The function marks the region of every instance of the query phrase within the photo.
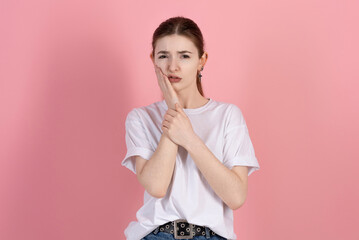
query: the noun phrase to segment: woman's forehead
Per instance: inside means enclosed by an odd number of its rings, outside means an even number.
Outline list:
[[[160,51],[165,51],[169,53],[175,53],[179,52],[188,51],[194,54],[197,50],[194,44],[191,40],[186,37],[178,35],[169,35],[171,36],[166,36],[161,38],[157,40],[156,45],[156,54]]]

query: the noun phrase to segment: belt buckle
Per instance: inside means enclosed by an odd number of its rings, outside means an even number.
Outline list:
[[[174,238],[177,239],[193,239],[193,237],[195,234],[195,232],[193,230],[193,225],[189,223],[190,232],[190,235],[180,236],[178,235],[177,224],[179,222],[184,222],[188,223],[185,219],[178,219],[174,221]]]

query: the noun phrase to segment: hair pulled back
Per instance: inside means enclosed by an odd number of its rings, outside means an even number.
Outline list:
[[[201,58],[204,52],[204,43],[203,36],[199,28],[195,22],[190,19],[181,16],[173,17],[161,23],[155,31],[152,38],[152,53],[155,57],[155,53],[154,53],[156,41],[161,38],[170,35],[175,34],[187,37],[189,39],[193,42],[196,47],[198,51],[198,57]],[[201,82],[199,78],[199,72],[197,72],[196,82],[198,90],[202,96],[204,96],[202,87]]]

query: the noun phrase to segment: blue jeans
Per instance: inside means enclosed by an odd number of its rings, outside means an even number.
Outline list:
[[[176,240],[172,234],[165,232],[157,232],[157,234],[156,234],[152,232],[151,233],[147,235],[143,238],[140,240]],[[226,238],[219,236],[212,236],[208,238],[205,237],[207,236],[196,236],[191,239],[193,240],[227,240]],[[183,240],[185,240],[184,238]]]

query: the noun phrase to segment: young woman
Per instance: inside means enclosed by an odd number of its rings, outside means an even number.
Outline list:
[[[233,240],[237,238],[233,230],[233,210],[238,209],[245,201],[247,193],[247,177],[259,167],[245,121],[240,109],[234,104],[222,102],[204,96],[201,83],[201,73],[209,56],[204,50],[204,44],[201,31],[192,20],[182,17],[173,17],[160,24],[153,34],[151,59],[154,65],[159,87],[163,94],[163,100],[143,107],[135,108],[128,113],[126,120],[126,136],[127,154],[121,163],[137,175],[138,180],[145,189],[144,204],[138,211],[136,215],[138,221],[132,221],[125,231],[126,240],[184,239],[209,240],[228,239]]]

